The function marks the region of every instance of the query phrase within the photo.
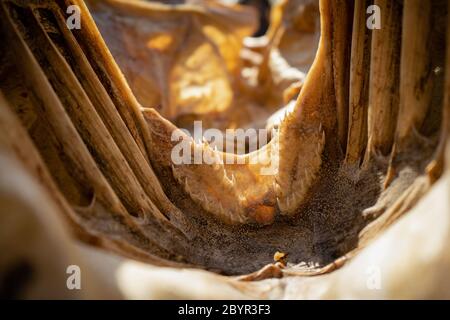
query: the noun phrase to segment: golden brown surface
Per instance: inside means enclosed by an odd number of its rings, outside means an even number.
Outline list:
[[[369,30],[366,25],[368,1],[285,0],[272,7],[269,27],[264,37],[251,37],[257,27],[257,12],[248,6],[226,5],[213,0],[185,1],[172,5],[162,2],[110,0],[85,2],[81,0],[36,1],[8,0],[0,2],[0,39],[7,49],[0,51],[0,251],[5,252],[0,263],[0,276],[6,279],[14,269],[33,270],[39,275],[14,294],[20,297],[73,297],[65,290],[64,265],[78,261],[91,279],[89,287],[75,298],[448,298],[450,257],[448,251],[450,228],[448,197],[449,54],[448,1],[374,1],[381,10],[382,29]],[[200,119],[205,129],[276,128],[267,143],[251,153],[215,151],[212,141],[197,141],[186,135]],[[221,161],[211,164],[173,164],[171,153],[178,143],[170,138],[179,129],[189,130],[181,134],[189,143],[189,149]],[[74,4],[81,8],[82,29],[68,30],[66,6]],[[364,273],[374,267],[381,272],[383,288],[371,290]],[[257,158],[280,164],[274,174],[261,174],[265,164],[253,162]]]

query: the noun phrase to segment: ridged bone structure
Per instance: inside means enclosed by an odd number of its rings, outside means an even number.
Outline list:
[[[274,277],[319,275],[334,271],[361,252],[400,217],[408,213],[444,174],[449,121],[449,77],[447,1],[393,0],[284,1],[275,11],[267,43],[260,49],[262,56],[258,78],[263,90],[245,84],[239,72],[243,65],[236,61],[243,39],[253,28],[242,20],[249,14],[242,7],[230,8],[217,4],[168,6],[138,1],[107,0],[102,2],[73,0],[43,1],[6,0],[0,3],[2,53],[0,59],[0,88],[2,92],[0,111],[0,146],[2,154],[23,166],[23,170],[35,180],[79,240],[155,265],[202,268],[226,274],[246,275],[232,281],[257,280]],[[193,153],[199,152],[218,161],[211,163],[174,165],[170,154],[179,141],[173,141],[172,135],[190,104],[177,95],[196,81],[188,78],[190,64],[200,66],[188,56],[202,50],[224,65],[204,81],[231,91],[218,99],[234,101],[229,107],[203,113],[201,108],[189,110],[204,119],[239,119],[245,110],[247,117],[239,124],[251,122],[251,104],[265,99],[275,101],[295,99],[278,124],[278,131],[266,145],[251,153],[240,155],[213,150],[208,141],[196,141],[183,133]],[[275,80],[282,72],[272,65],[283,53],[283,37],[292,36],[291,8],[302,8],[297,32],[315,34],[314,23],[320,20],[320,37],[314,61],[305,75],[300,75],[286,85]],[[72,4],[81,7],[82,29],[68,30],[66,8]],[[380,7],[382,28],[371,30],[366,25],[368,5]],[[182,43],[166,35],[181,32],[173,20],[193,28]],[[289,264],[271,264],[273,253],[279,250],[289,253]],[[275,174],[261,174],[263,166],[256,158],[266,164],[276,160],[278,165]],[[164,33],[154,26],[157,17],[171,21]],[[217,102],[212,94],[199,102],[211,105]],[[147,84],[154,92],[149,96],[143,89]],[[273,105],[267,104],[265,112],[269,113]],[[228,19],[235,23],[224,28]],[[229,82],[220,80],[225,73]]]

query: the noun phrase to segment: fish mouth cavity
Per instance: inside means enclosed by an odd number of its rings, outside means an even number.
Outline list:
[[[349,259],[416,203],[430,186],[429,180],[432,164],[439,163],[441,147],[446,138],[443,126],[443,74],[435,74],[435,86],[422,85],[423,106],[418,101],[414,112],[405,110],[411,94],[404,82],[416,76],[407,72],[411,62],[403,56],[401,34],[368,30],[350,22],[366,13],[339,8],[331,1],[320,1],[321,38],[308,74],[277,82],[274,74],[284,74],[270,58],[272,49],[291,53],[282,28],[273,31],[273,41],[263,48],[253,48],[245,62],[256,61],[262,88],[249,87],[234,89],[237,84],[229,80],[241,66],[235,61],[237,53],[217,39],[227,32],[205,26],[215,14],[213,8],[161,10],[149,4],[128,4],[116,0],[86,7],[82,1],[32,2],[8,1],[1,4],[2,29],[0,37],[18,52],[17,56],[10,52],[1,53],[0,88],[38,154],[71,218],[88,240],[110,250],[156,264],[202,268],[228,275],[250,274],[268,265],[277,265],[283,272],[303,275],[318,274],[343,257]],[[288,108],[275,126],[253,116],[254,106],[245,99],[245,111],[232,104],[239,95],[260,103],[263,91],[270,91],[266,98],[278,106],[282,100]],[[171,122],[186,116],[177,106],[188,108],[193,100],[204,108],[191,108],[209,129],[226,117],[226,124],[200,134],[181,130]],[[63,9],[67,3],[79,4],[86,20],[80,30],[66,30]],[[174,37],[151,37],[151,41],[141,41],[154,26],[155,14],[167,17],[169,35],[179,32],[184,44]],[[209,89],[198,95],[178,95],[183,86],[192,89],[203,64],[210,68]],[[248,31],[241,12],[230,9],[223,14],[234,21],[232,39],[235,43]],[[230,123],[238,123],[243,124],[255,123],[254,128],[222,134]],[[382,74],[388,64],[395,66],[397,77],[385,76],[391,87],[384,85]],[[222,100],[231,101],[228,111],[207,109]],[[436,53],[431,65],[445,66],[444,53]],[[432,47],[438,47],[435,40],[446,35],[441,26],[435,26],[438,36],[431,36]],[[286,253],[282,266],[273,258],[276,252]],[[168,55],[175,61],[167,70],[150,72],[165,67]],[[401,10],[393,6],[391,16],[400,21]],[[114,22],[123,27],[124,33],[110,31]],[[418,66],[427,65],[428,56],[416,58]],[[145,86],[150,87],[160,95],[146,95]],[[219,142],[241,142],[229,149]],[[313,31],[306,31],[305,41],[318,35]],[[180,29],[180,25],[193,27],[190,34]],[[260,112],[270,117],[274,106]],[[385,60],[380,58],[386,50],[393,53]],[[391,120],[384,118],[386,111],[396,115]],[[233,57],[228,61],[222,55],[232,51]],[[251,57],[259,51],[264,51],[259,60]],[[137,24],[145,22],[150,27],[138,29]],[[283,101],[280,88],[284,90],[287,101]],[[172,21],[181,13],[179,24]],[[433,4],[432,9],[437,12],[439,5]],[[160,89],[166,84],[168,93]],[[371,37],[371,47],[365,42]],[[254,92],[249,97],[242,92]],[[263,78],[265,72],[273,75]]]

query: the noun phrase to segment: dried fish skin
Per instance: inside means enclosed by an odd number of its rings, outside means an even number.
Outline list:
[[[0,246],[12,249],[0,264],[1,275],[19,265],[38,270],[45,258],[40,247],[48,245],[57,252],[49,264],[54,269],[67,264],[66,246],[86,270],[105,270],[105,276],[93,277],[85,296],[100,297],[147,298],[170,297],[157,280],[173,278],[169,285],[181,298],[448,298],[448,191],[449,59],[448,1],[377,1],[385,28],[370,30],[366,24],[368,1],[284,1],[273,9],[270,29],[262,40],[248,39],[256,27],[255,19],[243,19],[250,11],[239,6],[228,7],[212,1],[188,1],[174,6],[138,1],[109,0],[100,2],[75,0],[43,1],[6,0],[0,3],[0,40],[12,49],[0,52],[0,162],[0,209],[11,213],[1,217],[15,228],[1,230]],[[197,119],[221,132],[227,129],[277,127],[279,132],[255,152],[241,154],[214,150],[207,142],[186,137],[191,149],[219,159],[219,163],[174,164],[170,156],[176,142],[171,139],[173,132],[190,126]],[[59,296],[60,290],[51,284],[45,271],[40,282],[27,282],[28,291],[17,292],[20,297]],[[83,28],[66,28],[68,5],[80,6]],[[257,156],[280,165],[272,176],[261,174],[262,164],[252,162]],[[110,271],[119,274],[108,293],[98,290]],[[294,39],[305,39],[305,51],[299,52]],[[192,290],[192,280],[204,284],[205,291]],[[24,229],[33,230],[34,239],[24,237]],[[277,121],[264,120],[278,110]],[[17,248],[8,244],[17,237]],[[415,31],[413,21],[422,27]]]

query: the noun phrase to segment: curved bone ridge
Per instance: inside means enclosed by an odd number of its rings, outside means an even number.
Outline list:
[[[250,37],[256,28],[253,9],[237,5],[224,5],[215,0],[185,0],[173,5],[145,1],[105,0],[2,0],[0,4],[0,72],[0,212],[0,247],[4,257],[0,262],[0,279],[7,279],[19,261],[37,271],[16,296],[42,299],[44,281],[50,297],[107,296],[111,293],[140,298],[173,296],[191,298],[441,298],[449,297],[449,214],[450,32],[447,0],[286,0],[273,7],[269,29],[261,38]],[[114,290],[84,289],[80,292],[59,291],[61,267],[74,262],[89,270],[101,270],[101,276],[89,282],[101,288],[108,282]],[[66,28],[67,6],[76,4],[81,8],[82,29]],[[381,10],[381,29],[367,29],[367,6],[376,4]],[[367,284],[367,271],[380,268],[383,285],[373,291]],[[197,121],[215,131],[201,136],[190,135]],[[235,150],[238,132],[244,134],[243,150]],[[274,129],[268,142],[259,132],[260,128]],[[48,258],[44,247],[56,249]]]

